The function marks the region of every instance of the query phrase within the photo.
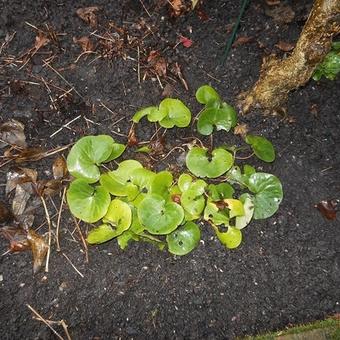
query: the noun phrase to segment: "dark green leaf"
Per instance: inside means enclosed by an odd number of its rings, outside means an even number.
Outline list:
[[[260,159],[266,162],[273,162],[275,158],[275,152],[274,148],[272,144],[269,140],[264,137],[259,136],[247,135],[245,140],[247,144],[249,144],[252,148],[256,156]]]

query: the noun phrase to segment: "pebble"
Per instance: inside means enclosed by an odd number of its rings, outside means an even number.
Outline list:
[[[3,280],[3,276],[4,275],[0,274],[0,282],[4,281]]]

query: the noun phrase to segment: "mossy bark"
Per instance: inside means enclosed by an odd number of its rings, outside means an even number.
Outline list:
[[[252,107],[260,107],[264,109],[272,111],[281,107],[287,98],[289,92],[305,84],[311,77],[316,67],[324,58],[330,49],[333,36],[340,33],[340,0],[315,0],[314,4],[295,48],[290,56],[286,59],[280,60],[273,56],[266,58],[263,62],[259,79],[250,91],[242,95],[240,104],[241,110],[245,113]]]

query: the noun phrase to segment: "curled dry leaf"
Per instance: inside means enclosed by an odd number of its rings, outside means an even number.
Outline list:
[[[289,52],[293,50],[295,46],[294,44],[282,41],[279,41],[275,46],[280,49],[280,50],[285,52]]]
[[[171,12],[173,16],[180,16],[185,8],[185,7],[182,0],[170,0],[169,2],[171,6]]]
[[[0,233],[4,238],[8,240],[10,244],[9,249],[10,252],[18,252],[25,251],[31,249],[33,256],[33,272],[36,273],[40,269],[45,258],[48,250],[48,245],[44,237],[38,234],[32,229],[25,230],[19,226],[6,226],[0,229]]]
[[[33,261],[33,272],[36,273],[41,267],[46,256],[48,249],[48,245],[43,237],[38,234],[33,230],[29,228],[27,235],[27,240],[29,244],[32,251],[34,263]]]
[[[245,124],[238,124],[234,129],[234,134],[236,135],[240,135],[244,139],[247,134],[249,130],[247,125]]]
[[[52,196],[60,192],[61,188],[62,188],[62,184],[61,180],[53,179],[49,180],[39,180],[36,186],[36,191],[39,196]]]
[[[254,39],[253,37],[245,36],[242,36],[238,37],[235,41],[232,46],[235,47],[243,45],[249,43]]]
[[[138,141],[135,131],[135,126],[133,123],[129,131],[128,136],[128,140],[127,144],[129,147],[133,146],[138,145]]]
[[[6,193],[7,196],[11,191],[15,189],[18,184],[22,184],[28,182],[36,183],[38,174],[36,170],[28,168],[15,168],[10,170],[7,174]]]
[[[27,239],[27,233],[24,229],[17,226],[6,226],[0,229],[0,235],[4,237],[5,239],[9,241],[9,251],[12,252],[17,252],[24,251],[30,249],[30,247],[29,243]]]
[[[334,199],[332,200],[323,200],[316,205],[315,206],[321,213],[326,219],[331,220],[335,220],[336,218],[337,208],[339,201]]]
[[[23,214],[26,208],[27,203],[32,195],[33,193],[32,183],[30,182],[25,182],[27,183],[18,184],[16,187],[15,195],[13,199],[12,205],[12,209],[13,213],[15,216],[19,216]]]
[[[94,45],[92,41],[91,41],[89,37],[88,37],[85,36],[78,39],[75,37],[73,37],[73,41],[81,47],[83,52],[93,52],[94,50]]]
[[[47,45],[50,41],[49,39],[44,32],[40,31],[39,32],[35,39],[35,43],[34,48],[36,53],[40,48],[41,48]]]
[[[164,57],[161,56],[159,51],[153,50],[152,50],[149,55],[147,59],[148,64],[152,67],[159,76],[165,76],[167,72],[167,63]]]
[[[172,85],[168,84],[166,84],[162,93],[162,97],[172,97],[174,92],[174,89]]]
[[[60,156],[58,156],[54,161],[53,165],[52,166],[52,170],[54,179],[58,180],[62,179],[66,176],[67,172],[67,165],[65,160],[64,157]]]
[[[97,17],[95,13],[95,12],[99,11],[99,8],[96,6],[93,6],[89,7],[81,8],[77,9],[76,13],[79,17],[93,28],[96,28],[98,23]]]
[[[5,151],[4,156],[8,159],[12,159],[17,163],[21,163],[29,161],[37,161],[45,157],[46,153],[43,149],[38,147],[33,147],[35,148],[17,149],[12,148],[10,149]]]
[[[162,137],[156,139],[156,140],[151,141],[149,145],[152,151],[151,152],[153,156],[158,156],[163,154],[164,153],[165,145],[165,141],[164,136],[160,136]]]
[[[4,123],[0,126],[0,148],[2,148],[8,145],[15,145],[21,147],[26,148],[27,144],[26,143],[26,138],[24,132],[24,125],[20,122],[16,120],[12,119]]]
[[[270,6],[272,6],[279,5],[281,0],[266,0],[266,4]]]

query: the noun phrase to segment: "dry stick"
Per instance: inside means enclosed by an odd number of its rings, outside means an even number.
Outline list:
[[[77,91],[73,85],[69,82],[55,69],[48,63],[43,60],[44,65],[48,66],[51,70],[52,70],[67,84],[83,99],[85,98]]]
[[[84,278],[84,276],[75,266],[68,257],[65,253],[62,253],[63,255],[70,264],[79,275],[83,278]]]
[[[65,340],[49,323],[46,319],[45,319],[32,307],[28,304],[25,305],[35,314],[35,315],[38,319],[39,320],[43,322],[47,327],[49,327],[52,332],[61,340]]]
[[[82,115],[78,115],[78,116],[67,123],[65,124],[60,128],[52,134],[50,135],[50,139],[51,138],[60,132],[65,128],[66,128],[75,121],[79,119],[81,116]]]
[[[138,58],[137,57],[138,62],[137,67],[138,83],[142,82],[141,81],[140,70],[140,50],[139,46],[137,46],[137,50]]]
[[[139,0],[142,5],[142,6],[146,12],[149,17],[151,17],[150,13],[149,12],[144,4],[145,3],[141,0]]]
[[[59,252],[61,250],[59,240],[59,230],[61,218],[61,214],[64,201],[66,192],[66,187],[64,187],[64,188],[61,201],[60,208],[58,214],[56,230],[56,237],[57,251]]]
[[[75,217],[73,216],[74,221],[76,226],[76,228],[79,234],[82,241],[85,253],[85,258],[87,264],[89,262],[88,251],[87,243],[86,242],[81,231],[79,224]]]
[[[40,198],[41,198],[45,213],[46,218],[48,225],[48,248],[46,257],[45,272],[49,272],[49,260],[50,256],[51,240],[52,235],[51,232],[51,222],[48,210],[46,204],[45,200],[41,194]]]

